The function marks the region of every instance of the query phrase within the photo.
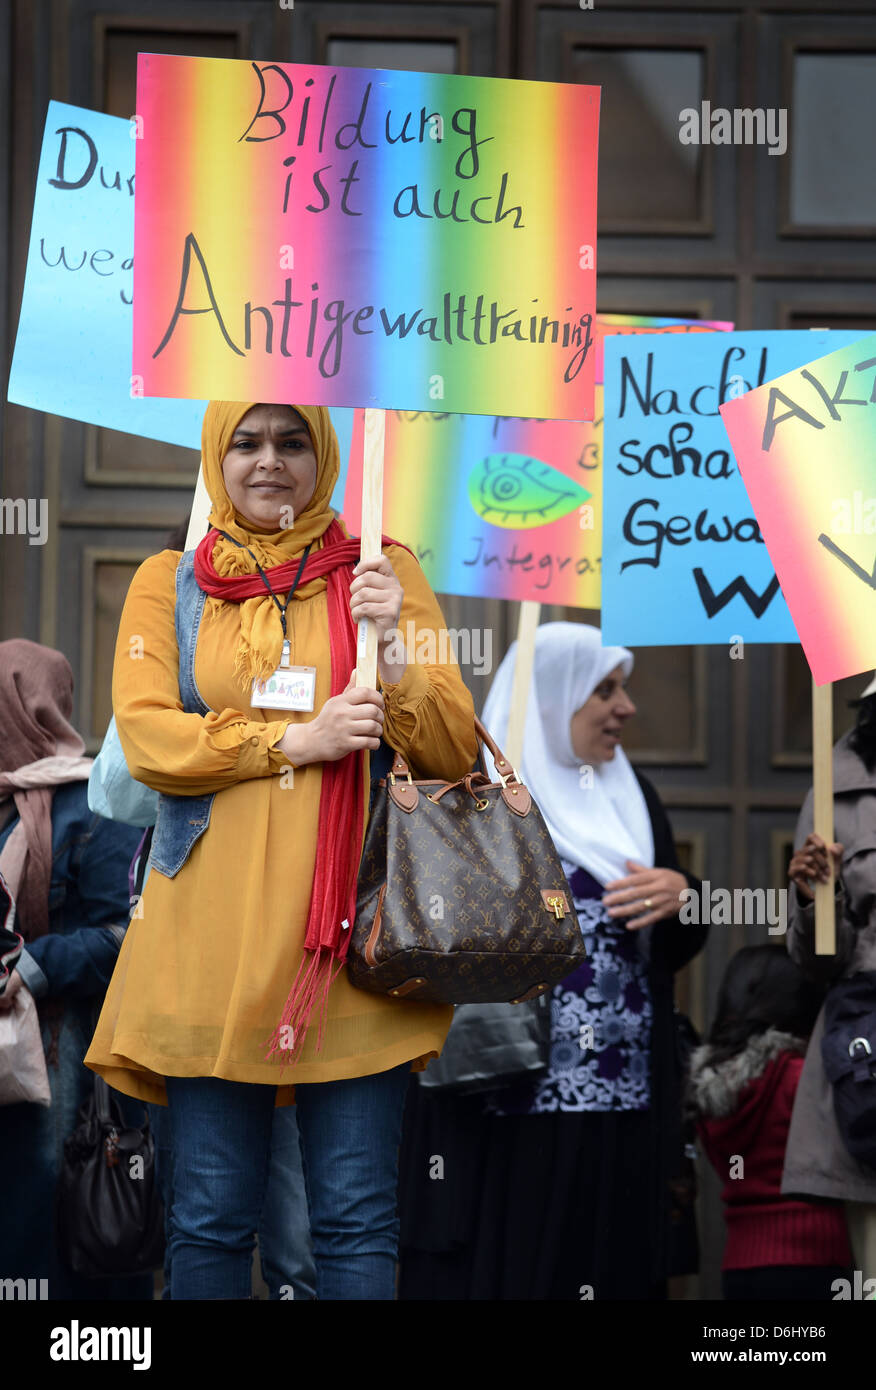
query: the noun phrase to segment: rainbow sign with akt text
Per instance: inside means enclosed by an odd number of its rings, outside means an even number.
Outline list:
[[[147,395],[307,401],[311,403],[593,419],[596,208],[599,89],[583,85],[145,54],[138,60],[134,299],[134,367]]]
[[[589,608],[600,607],[602,531],[602,346],[606,334],[702,332],[733,325],[601,314],[595,319],[596,371],[596,418],[592,423],[425,412],[387,412],[386,424],[383,531],[413,547],[433,588],[440,593],[532,600]],[[343,516],[354,534],[358,534],[361,514],[364,411],[356,413]]]
[[[721,415],[774,566],[817,685],[871,670],[876,664],[876,335],[844,346],[721,406]]]

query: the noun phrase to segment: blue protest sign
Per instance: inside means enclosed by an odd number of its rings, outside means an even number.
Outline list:
[[[127,120],[54,101],[49,104],[39,165],[23,297],[8,390],[11,402],[76,420],[199,450],[205,401],[145,397],[132,372],[132,288],[133,284],[135,125]],[[354,411],[333,408],[331,413],[341,446],[341,474],[331,505],[342,508]]]
[[[606,338],[605,348],[604,425],[604,477],[601,622],[604,642],[629,646],[727,644],[733,641],[790,642],[799,641],[718,410],[720,404],[860,337],[856,333],[806,330],[706,334],[695,337]]]
[[[135,142],[130,121],[54,101],[49,104],[38,173],[24,291],[8,393],[9,401],[63,416],[188,447],[198,447],[205,402],[143,398],[131,376]]]

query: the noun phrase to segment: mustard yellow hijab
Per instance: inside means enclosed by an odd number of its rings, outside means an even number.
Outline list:
[[[306,421],[316,455],[317,473],[314,493],[306,508],[294,518],[294,526],[271,533],[257,530],[235,510],[226,490],[222,466],[234,433],[243,418],[259,402],[234,402],[210,401],[206,409],[202,431],[202,465],[206,488],[212,504],[209,516],[210,525],[248,547],[264,570],[301,556],[307,546],[318,542],[334,518],[329,502],[340,472],[340,460],[338,439],[326,407],[294,404],[292,408]],[[240,602],[241,640],[234,662],[234,670],[247,688],[254,678],[265,678],[278,666],[282,648],[282,628],[276,607],[266,590],[265,595]],[[211,555],[216,572],[222,577],[257,574],[256,563],[248,551],[220,536]],[[316,579],[299,590],[296,596],[310,597],[326,580]],[[219,606],[225,601],[208,596],[208,606]]]

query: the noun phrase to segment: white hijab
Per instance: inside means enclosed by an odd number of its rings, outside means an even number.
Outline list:
[[[633,669],[633,654],[624,647],[602,647],[600,629],[579,623],[558,622],[541,625],[537,631],[533,678],[529,692],[521,767],[516,768],[543,815],[560,857],[586,869],[601,885],[629,875],[628,858],[651,868],[655,862],[651,822],[642,791],[624,751],[617,745],[613,759],[591,767],[591,778],[572,748],[570,726],[572,716],[616,667],[622,666],[627,677]],[[483,713],[483,723],[501,748],[507,733],[516,649],[515,641],[497,671]],[[487,754],[490,776],[496,776]]]

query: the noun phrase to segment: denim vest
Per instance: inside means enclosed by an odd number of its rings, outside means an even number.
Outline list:
[[[186,861],[195,843],[208,828],[215,793],[196,796],[160,795],[150,857],[150,864],[166,877],[174,877]],[[176,575],[175,627],[179,652],[179,682],[180,696],[185,712],[205,715],[210,711],[197,688],[194,672],[196,646],[206,595],[199,587],[194,575],[194,550],[183,553]],[[383,739],[380,749],[371,754],[370,767],[373,800],[378,780],[388,775],[395,753]]]
[[[160,795],[151,849],[151,865],[166,877],[174,877],[186,861],[194,845],[208,827],[215,793],[193,796]],[[194,549],[183,554],[176,573],[175,627],[179,654],[179,690],[184,712],[207,716],[209,708],[197,688],[194,671],[196,647],[206,596],[197,583],[194,573]]]

